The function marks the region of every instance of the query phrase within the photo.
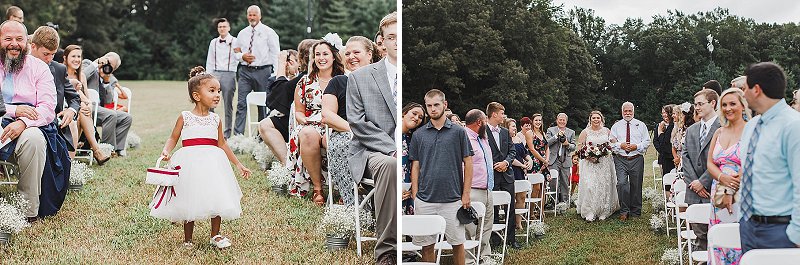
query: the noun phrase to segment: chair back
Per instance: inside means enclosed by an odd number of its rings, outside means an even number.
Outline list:
[[[514,184],[515,192],[516,193],[525,192],[526,194],[530,192],[532,188],[532,187],[531,183],[527,180],[515,180]]]
[[[724,224],[717,224],[713,226],[709,229],[707,238],[708,240],[708,248],[711,249],[716,247],[719,248],[741,248],[739,225],[738,223],[726,223]]]
[[[682,180],[684,179],[678,179],[676,178],[674,182],[675,183],[672,183],[674,193],[675,192],[677,192],[686,191],[687,187],[687,184]]]
[[[539,173],[534,173],[536,174],[529,174],[528,173],[527,178],[531,185],[534,185],[544,183],[545,178],[543,174]]]
[[[800,248],[785,248],[783,249],[754,249],[749,251],[743,255],[740,261],[740,265],[758,265],[767,264],[774,265],[793,264],[797,264],[800,259]]]
[[[480,202],[471,202],[471,207],[476,211],[478,219],[479,218],[484,218],[486,211],[486,207],[484,203]]]
[[[673,198],[673,202],[677,205],[685,204],[685,191],[680,191],[682,192],[678,192]]]
[[[87,96],[92,102],[93,103],[98,104],[100,100],[99,93],[97,90],[91,89],[86,89],[83,91],[86,91],[87,95]]]
[[[550,174],[552,180],[553,179],[557,181],[558,181],[559,175],[559,171],[555,169],[551,169],[549,170]],[[558,186],[557,184],[556,186]]]
[[[663,186],[672,185],[675,180],[677,176],[677,174],[675,173],[667,173],[669,174],[665,174],[662,179],[662,184]]]
[[[261,106],[266,106],[266,101],[267,93],[265,92],[250,92],[247,96],[246,98],[247,104],[251,104]]]
[[[686,219],[688,223],[694,223],[707,224],[711,217],[712,206],[707,203],[702,204],[694,204],[689,206],[686,210]]]
[[[504,191],[492,191],[493,206],[507,205],[510,204],[511,198],[510,194],[508,192]]]
[[[402,231],[403,235],[416,236],[425,236],[436,235],[444,233],[446,225],[445,219],[441,216],[437,215],[402,215]]]

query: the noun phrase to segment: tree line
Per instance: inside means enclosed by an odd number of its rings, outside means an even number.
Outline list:
[[[650,130],[660,119],[661,106],[671,103],[692,102],[694,93],[708,80],[717,79],[725,88],[732,79],[742,74],[748,64],[763,61],[774,61],[785,68],[789,81],[788,98],[797,86],[800,69],[800,28],[794,23],[779,24],[757,23],[752,19],[731,15],[727,9],[719,8],[710,11],[688,14],[675,10],[653,17],[653,22],[645,23],[640,18],[629,18],[622,25],[608,24],[589,9],[577,8],[569,10],[548,0],[508,1],[468,0],[457,2],[413,0],[403,2],[403,51],[404,101],[422,102],[425,91],[436,86],[446,92],[452,110],[460,115],[473,108],[484,108],[488,102],[497,101],[505,105],[507,116],[517,118],[542,112],[546,125],[553,123],[558,112],[569,114],[569,127],[578,129],[586,127],[589,112],[596,109],[604,112],[607,127],[621,117],[620,106],[625,101],[632,101],[637,107],[636,117],[647,123]],[[708,36],[713,38],[714,53],[708,51]]]
[[[224,0],[24,0],[13,0],[0,5],[3,14],[8,6],[15,5],[23,9],[27,28],[31,34],[37,27],[50,22],[58,26],[62,48],[70,44],[80,44],[84,50],[84,58],[94,59],[110,51],[116,51],[121,55],[123,63],[116,75],[119,79],[138,80],[184,80],[190,68],[197,65],[204,65],[210,40],[218,35],[216,28],[212,23],[213,18],[224,17],[231,21],[231,34],[235,36],[243,28],[247,26],[246,9],[249,5],[259,5],[262,10],[262,23],[271,27],[279,34],[281,49],[296,49],[298,43],[305,38],[319,39],[328,32],[338,33],[345,43],[350,36],[361,35],[372,39],[377,31],[380,19],[396,9],[396,2],[387,0],[318,0],[300,1],[294,0],[246,1]],[[309,5],[311,16],[311,33],[307,33]]]

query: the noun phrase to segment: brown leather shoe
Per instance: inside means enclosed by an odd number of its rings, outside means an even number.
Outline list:
[[[376,263],[376,264],[383,265],[396,265],[396,255],[392,253],[387,253],[389,254],[384,254],[379,257]]]
[[[621,214],[619,217],[619,220],[625,222],[623,221],[627,221],[628,217],[628,215],[626,212],[625,214]]]

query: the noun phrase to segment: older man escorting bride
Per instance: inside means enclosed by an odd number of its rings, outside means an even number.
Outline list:
[[[590,222],[597,219],[604,220],[620,207],[616,186],[616,175],[614,163],[611,153],[611,144],[615,142],[608,128],[604,127],[604,117],[600,111],[592,111],[589,116],[589,125],[581,133],[578,140],[577,152],[581,159],[579,163],[579,174],[581,178],[578,188],[580,198],[576,201],[578,215]]]

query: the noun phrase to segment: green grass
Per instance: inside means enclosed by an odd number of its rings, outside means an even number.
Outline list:
[[[324,236],[316,233],[315,229],[323,211],[306,199],[281,197],[271,192],[263,171],[259,170],[252,156],[239,154],[239,159],[255,173],[249,180],[239,179],[243,194],[242,203],[243,213],[241,219],[222,222],[222,233],[232,239],[233,247],[219,251],[208,244],[210,227],[209,221],[198,222],[194,235],[195,249],[182,250],[183,229],[167,221],[150,217],[147,205],[155,186],[144,184],[145,169],[154,164],[181,111],[191,109],[185,82],[155,81],[121,81],[133,91],[133,131],[142,138],[142,145],[135,149],[129,149],[127,157],[113,159],[101,167],[94,165],[96,178],[92,180],[79,192],[70,192],[61,210],[57,215],[36,223],[15,236],[11,245],[0,249],[0,260],[4,264],[128,264],[132,263],[209,264],[233,263],[238,264],[371,264],[373,243],[363,245],[364,256],[357,257],[352,239],[349,250],[330,252],[325,249]]]

